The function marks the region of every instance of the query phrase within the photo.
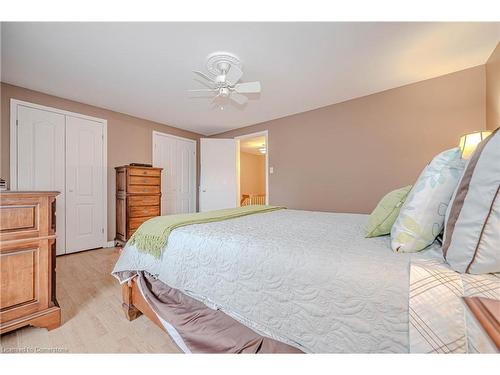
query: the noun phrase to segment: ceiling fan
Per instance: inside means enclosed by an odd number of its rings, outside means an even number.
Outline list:
[[[207,68],[213,77],[200,71],[194,71],[192,72],[204,79],[203,84],[209,88],[203,89],[196,89],[188,90],[188,92],[210,92],[214,94],[213,99],[213,103],[223,109],[223,106],[216,103],[221,100],[229,99],[240,105],[244,105],[248,102],[248,97],[242,94],[247,94],[260,93],[262,88],[259,81],[238,83],[243,75],[240,62],[234,55],[225,53],[223,54],[214,54],[208,57]]]

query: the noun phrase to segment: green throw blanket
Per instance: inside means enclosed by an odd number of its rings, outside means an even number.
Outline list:
[[[141,225],[128,241],[128,244],[135,245],[138,250],[148,253],[158,258],[161,256],[162,249],[166,246],[170,233],[175,229],[183,226],[220,221],[241,217],[247,215],[284,209],[284,207],[275,206],[253,205],[235,208],[218,210],[199,213],[159,216],[148,220]]]

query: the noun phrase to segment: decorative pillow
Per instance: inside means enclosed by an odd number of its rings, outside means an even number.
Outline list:
[[[443,246],[443,254],[446,260],[455,271],[476,274],[500,272],[500,134],[499,127],[491,135],[479,144],[466,167],[461,180],[456,189],[446,216]]]
[[[390,234],[391,229],[399,214],[400,209],[406,198],[412,186],[411,184],[405,187],[391,191],[382,198],[368,218],[366,233],[366,237],[375,237]]]
[[[417,252],[432,244],[443,228],[446,210],[463,170],[465,162],[460,157],[460,151],[458,147],[443,152],[438,155],[424,168],[407,197],[398,217],[391,231],[391,246],[394,251],[401,252]]]

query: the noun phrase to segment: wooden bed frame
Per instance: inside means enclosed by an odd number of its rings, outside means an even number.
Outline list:
[[[122,285],[122,308],[128,321],[133,321],[143,314],[164,331],[177,349],[179,353],[184,353],[184,352],[170,335],[170,334],[165,328],[157,316],[143,296],[138,285],[138,276],[134,276],[132,279]]]
[[[126,318],[131,322],[143,314],[156,324],[164,331],[168,333],[148,303],[144,298],[137,284],[137,276],[134,277],[126,283],[122,284],[122,307],[125,313]]]

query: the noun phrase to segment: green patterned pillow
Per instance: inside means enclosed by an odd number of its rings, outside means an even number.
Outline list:
[[[417,252],[432,244],[443,228],[445,214],[453,193],[463,172],[465,163],[461,156],[461,149],[457,147],[441,153],[434,157],[421,173],[401,208],[400,213],[391,230],[391,246],[394,252]]]
[[[390,192],[383,197],[369,217],[366,232],[366,237],[375,237],[389,234],[394,223],[399,215],[400,209],[412,187],[412,184]]]

